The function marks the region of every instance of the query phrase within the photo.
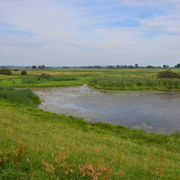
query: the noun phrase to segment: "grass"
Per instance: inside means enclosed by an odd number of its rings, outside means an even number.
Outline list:
[[[81,118],[77,118],[70,116],[60,115],[17,103],[16,104],[0,99],[0,179],[4,180],[17,179],[36,179],[40,180],[49,179],[71,179],[75,180],[84,179],[111,179],[115,180],[124,179],[175,179],[179,179],[180,163],[180,156],[179,152],[180,136],[178,133],[172,135],[154,134],[147,133],[140,130],[133,130],[123,126],[115,126],[101,122],[95,123],[85,121]]]
[[[31,105],[40,103],[40,101],[39,97],[32,92],[32,90],[28,89],[21,89],[17,90],[13,88],[4,87],[0,87],[0,98],[2,99],[6,99],[11,102],[15,103],[19,103],[30,106]]]
[[[0,75],[0,82],[1,86],[12,87],[48,87],[71,86],[86,84],[84,83],[91,85],[96,88],[107,89],[113,89],[132,90],[151,89],[164,90],[168,89],[173,90],[180,90],[180,80],[158,79],[157,76],[158,73],[163,71],[163,69],[54,69],[38,70],[26,69],[27,75],[22,76],[19,71],[15,71],[12,76]],[[174,69],[171,71],[179,73],[180,69]],[[42,74],[48,75],[47,77],[43,77]]]
[[[133,78],[127,78],[109,77],[95,77],[97,78],[93,78],[90,82],[90,85],[94,86],[95,88],[102,89],[110,89],[129,90],[144,90],[148,89],[163,90],[179,90],[180,88],[180,80],[178,79],[166,79],[148,78],[137,78],[131,77]]]

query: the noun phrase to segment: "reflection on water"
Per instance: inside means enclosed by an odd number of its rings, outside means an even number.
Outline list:
[[[83,118],[90,121],[99,121],[112,123],[112,124],[129,126],[130,127],[143,129],[147,131],[153,132],[157,132],[170,133],[180,130],[180,92],[170,91],[118,91],[98,90],[90,88],[86,85],[81,86],[71,87],[50,88],[34,89],[34,92],[38,94],[43,101],[39,107],[46,110],[61,114],[65,114]]]

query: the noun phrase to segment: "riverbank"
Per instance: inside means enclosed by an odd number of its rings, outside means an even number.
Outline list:
[[[114,126],[109,124],[99,123],[91,123],[78,118],[47,112],[39,109],[18,104],[13,104],[3,100],[0,100],[0,162],[0,179],[63,179],[94,179],[98,177],[101,179],[156,179],[178,179],[180,167],[179,141],[180,139],[178,134],[174,135],[151,134],[138,130],[134,130],[121,126]]]

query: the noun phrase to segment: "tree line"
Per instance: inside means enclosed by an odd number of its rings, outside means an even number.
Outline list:
[[[97,66],[81,66],[81,68],[86,68],[99,69],[103,69],[101,68],[106,69],[126,69],[141,68],[145,68],[149,69],[153,68],[151,69],[158,68],[180,68],[180,63],[176,65],[173,67],[168,66],[170,65],[165,65],[165,64],[162,66],[154,66],[150,65],[146,66],[139,66],[138,64],[132,65],[115,65],[101,66],[95,65]]]

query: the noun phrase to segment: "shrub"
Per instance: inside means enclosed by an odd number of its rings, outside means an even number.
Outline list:
[[[22,70],[21,75],[26,75],[27,73],[27,71],[23,71]]]
[[[46,79],[47,80],[51,79],[52,77],[50,74],[46,73],[42,73],[42,74],[38,76],[38,80]]]
[[[180,74],[172,71],[170,70],[165,70],[167,71],[163,71],[157,74],[157,77],[160,78],[170,78],[168,79],[180,78]]]
[[[11,70],[7,69],[0,69],[0,75],[12,75],[12,74]]]

